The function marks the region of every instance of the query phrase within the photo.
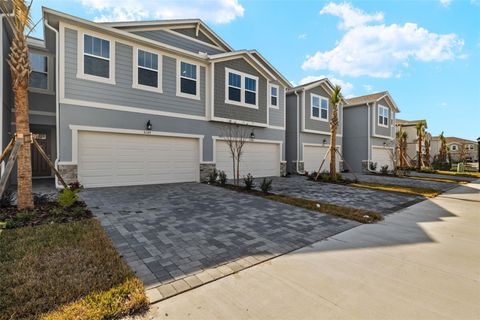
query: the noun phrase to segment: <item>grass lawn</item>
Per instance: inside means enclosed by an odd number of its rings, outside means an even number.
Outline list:
[[[381,214],[373,211],[331,204],[323,202],[310,200],[284,195],[280,195],[269,193],[265,193],[258,190],[247,190],[243,187],[229,184],[224,185],[218,184],[217,185],[234,191],[243,192],[253,195],[262,197],[271,200],[294,206],[326,214],[334,215],[339,217],[364,223],[373,223],[382,220],[383,218]]]
[[[480,172],[462,172],[446,171],[438,170],[433,173],[448,175],[464,177],[475,178],[480,178]]]
[[[114,319],[146,308],[148,304],[142,281],[136,278],[124,261],[120,258],[102,227],[96,220],[90,218],[66,223],[56,223],[2,230],[0,234],[0,319]]]
[[[434,197],[442,193],[443,191],[432,189],[426,188],[414,187],[395,185],[391,185],[375,183],[361,182],[355,182],[348,185],[351,186],[376,190],[386,191],[391,192],[396,192],[406,194],[421,196],[425,197],[430,198]]]
[[[454,179],[443,178],[433,177],[407,176],[408,179],[421,180],[439,182],[451,183],[458,184],[465,184],[469,182],[470,181]]]

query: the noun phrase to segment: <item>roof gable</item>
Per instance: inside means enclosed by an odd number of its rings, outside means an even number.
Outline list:
[[[364,104],[370,103],[377,102],[383,99],[385,99],[389,107],[395,111],[396,112],[400,112],[400,111],[396,104],[391,96],[388,91],[382,91],[384,92],[380,92],[362,96],[351,98],[346,100],[348,105],[347,106],[363,105]]]

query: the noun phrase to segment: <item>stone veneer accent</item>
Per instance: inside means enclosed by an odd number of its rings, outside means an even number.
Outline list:
[[[77,169],[77,165],[58,165],[58,170],[60,174],[67,184],[74,182],[76,182],[78,179]]]
[[[280,176],[282,176],[282,177],[287,175],[287,163],[285,162],[281,162],[280,165]]]
[[[298,164],[298,173],[296,170],[297,161],[292,161],[292,167],[291,165],[292,174],[301,174],[299,173],[304,172],[304,163],[303,161],[299,161]]]
[[[201,163],[200,166],[200,181],[203,182],[207,182],[209,178],[210,173],[214,171],[216,168],[216,164],[212,163]]]

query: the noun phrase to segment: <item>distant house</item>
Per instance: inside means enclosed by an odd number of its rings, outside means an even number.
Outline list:
[[[400,111],[389,92],[385,91],[363,96],[347,99],[344,108],[343,147],[343,153],[345,161],[344,168],[350,167],[354,172],[367,171],[370,163],[377,163],[377,171],[383,166],[387,165],[390,170],[394,168],[395,154],[395,130],[396,114]]]
[[[402,130],[407,133],[407,150],[406,155],[408,162],[412,164],[416,164],[418,157],[418,138],[416,126],[421,121],[425,121],[426,127],[425,125],[426,130],[428,128],[426,119],[412,120],[407,120],[397,119],[396,124],[396,132]],[[430,133],[425,133],[427,134],[423,137],[422,146],[422,157],[424,157],[426,153],[425,140],[429,140],[432,144]],[[432,158],[433,153],[431,147],[430,154]]]
[[[456,137],[446,137],[447,146],[449,151],[452,162],[469,161],[478,161],[478,144],[474,141]]]

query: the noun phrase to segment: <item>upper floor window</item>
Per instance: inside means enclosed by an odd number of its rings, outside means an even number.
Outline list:
[[[29,87],[47,90],[48,88],[48,57],[45,55],[33,53],[30,53],[29,58],[30,58],[30,62],[32,73],[31,71],[29,82]]]
[[[140,89],[149,90],[158,92],[159,90],[161,93],[161,58],[158,54],[140,49],[136,49],[136,68],[134,68],[133,80],[133,87]]]
[[[276,85],[271,85],[270,88],[270,107],[279,109],[279,87]]]
[[[83,50],[84,55],[83,60],[83,73],[87,75],[91,75],[97,77],[106,78],[110,78],[110,41],[106,40],[86,34],[84,34],[84,46]]]
[[[254,76],[226,68],[226,94],[225,103],[233,104],[243,106],[249,107],[258,108],[258,103],[257,99],[258,91],[258,78]]]
[[[379,105],[378,108],[378,123],[380,126],[384,126],[387,127],[388,125],[389,110],[388,108],[381,105]]]
[[[311,118],[317,120],[321,120],[326,121],[328,120],[329,106],[328,99],[324,97],[312,94],[311,97]]]
[[[199,92],[199,85],[198,72],[199,68],[198,65],[193,64],[182,61],[179,61],[178,66],[177,89],[177,95],[180,96],[196,99],[200,99]]]
[[[452,145],[450,149],[453,151],[457,151],[457,145]]]

